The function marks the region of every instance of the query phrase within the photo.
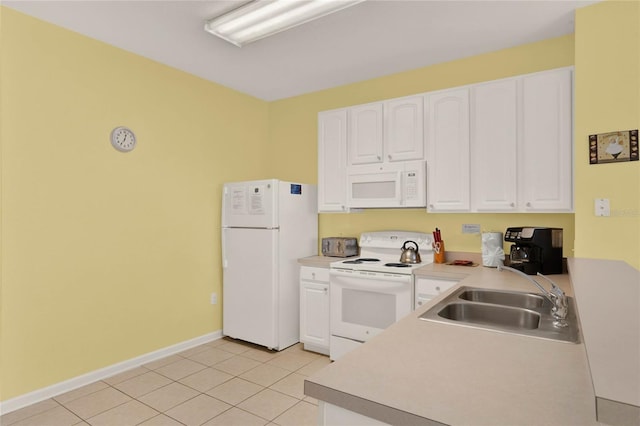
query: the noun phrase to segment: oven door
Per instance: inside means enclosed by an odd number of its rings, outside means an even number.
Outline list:
[[[332,269],[330,273],[330,330],[332,335],[363,342],[382,332],[386,328],[411,312],[412,302],[412,291],[413,275],[408,275]]]

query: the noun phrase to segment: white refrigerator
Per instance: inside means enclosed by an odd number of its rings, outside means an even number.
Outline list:
[[[274,350],[281,350],[299,342],[299,270],[297,259],[317,254],[318,239],[317,190],[313,185],[286,182],[273,179],[267,180],[228,183],[224,185],[222,207],[223,335],[261,345]]]

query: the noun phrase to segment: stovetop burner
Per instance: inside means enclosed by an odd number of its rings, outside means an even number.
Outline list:
[[[381,231],[364,233],[360,237],[360,257],[337,260],[329,264],[333,274],[341,274],[348,270],[355,275],[364,276],[376,274],[385,274],[401,276],[411,275],[414,270],[433,262],[432,238],[431,234],[401,231]],[[408,240],[413,241],[420,247],[422,262],[417,264],[401,263],[400,258],[403,242]]]
[[[347,264],[361,264],[367,262],[379,262],[380,260],[381,259],[373,258],[359,258],[359,259],[343,261],[342,263]]]
[[[403,263],[387,263],[383,266],[391,267],[395,267],[402,268],[411,267],[411,264]]]

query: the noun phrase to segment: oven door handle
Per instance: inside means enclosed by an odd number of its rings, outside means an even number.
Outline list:
[[[335,283],[343,287],[354,287],[367,289],[371,289],[371,285],[370,280],[378,281],[375,288],[395,288],[402,285],[411,284],[413,276],[411,275],[389,274],[364,271],[356,271],[336,270],[332,269],[330,272],[330,276],[335,276],[338,282]],[[333,284],[334,280],[329,280]]]

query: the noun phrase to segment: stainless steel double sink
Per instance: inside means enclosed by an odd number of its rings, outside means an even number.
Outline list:
[[[541,294],[479,288],[463,286],[456,290],[423,314],[419,318],[423,320],[489,330],[572,343],[579,343],[580,339],[574,299],[568,296],[569,312],[567,318],[568,326],[560,328],[553,325],[554,319],[551,314],[552,304],[548,299]]]

